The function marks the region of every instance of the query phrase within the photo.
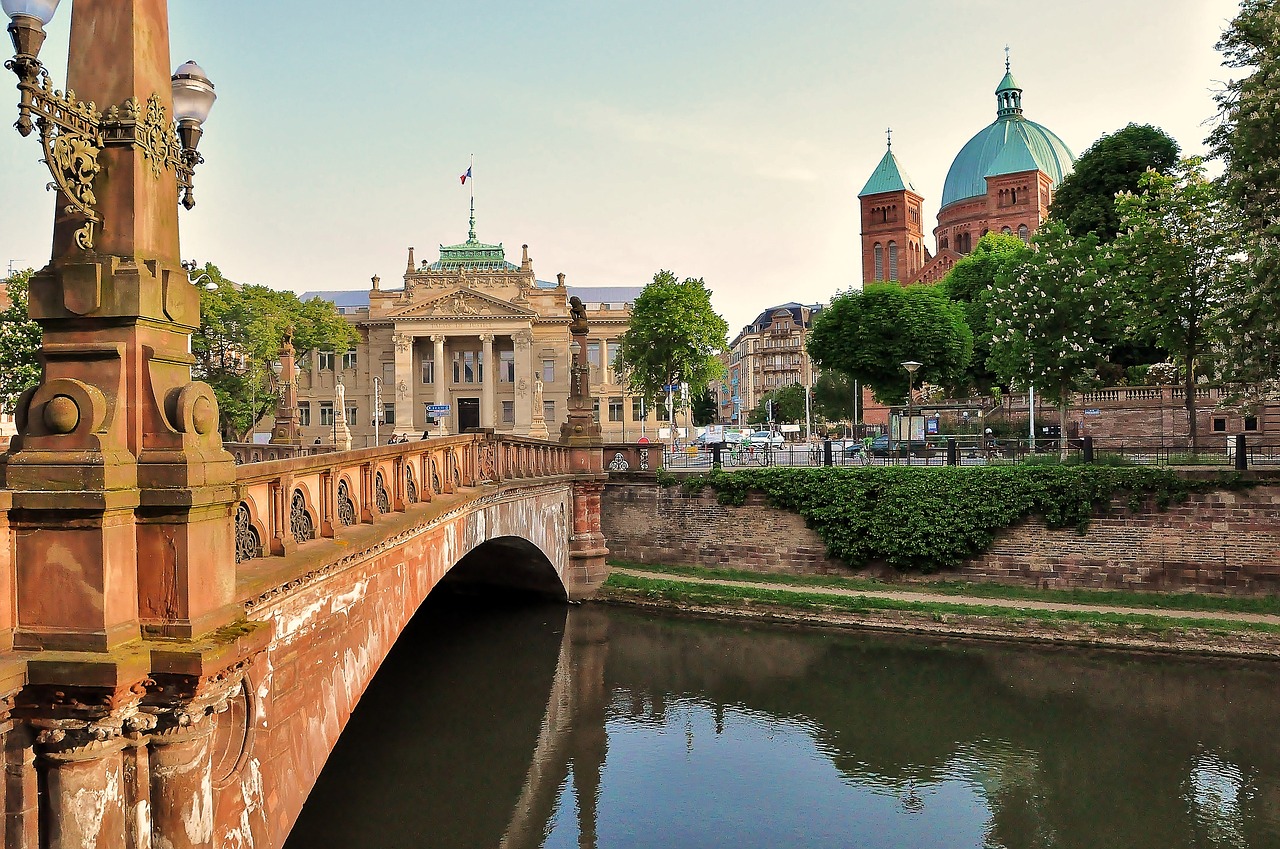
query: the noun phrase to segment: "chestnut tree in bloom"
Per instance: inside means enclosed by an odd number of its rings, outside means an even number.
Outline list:
[[[1167,175],[1150,170],[1139,179],[1139,194],[1123,192],[1116,196],[1116,209],[1122,226],[1115,243],[1117,278],[1132,309],[1132,329],[1165,349],[1181,370],[1184,402],[1189,422],[1189,436],[1193,452],[1198,448],[1196,386],[1201,358],[1212,351],[1215,341],[1229,330],[1222,311],[1228,296],[1226,283],[1242,260],[1239,215],[1214,183],[1206,178],[1200,160],[1193,158],[1181,162]]]
[[[1063,437],[1067,435],[1067,417],[1071,394],[1091,387],[1097,381],[1097,365],[1108,354],[1116,302],[1114,290],[1106,274],[1107,261],[1098,247],[1098,238],[1092,233],[1074,239],[1062,223],[1049,218],[1036,233],[1026,261],[999,274],[992,286],[990,308],[994,333],[988,366],[1005,380],[1023,386],[1031,385],[1058,408]]]

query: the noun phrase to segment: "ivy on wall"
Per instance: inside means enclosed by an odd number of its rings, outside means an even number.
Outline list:
[[[722,471],[681,479],[665,473],[658,481],[666,487],[680,482],[688,492],[712,488],[723,505],[742,505],[750,491],[762,492],[773,506],[799,513],[826,543],[829,554],[856,568],[880,560],[899,570],[929,572],[954,567],[988,549],[997,533],[1030,516],[1041,516],[1050,528],[1074,527],[1083,533],[1094,510],[1116,499],[1128,499],[1129,509],[1137,511],[1149,497],[1160,510],[1192,493],[1252,487],[1236,473],[1190,479],[1163,468],[1078,465],[956,468],[863,467],[851,468],[769,468]]]

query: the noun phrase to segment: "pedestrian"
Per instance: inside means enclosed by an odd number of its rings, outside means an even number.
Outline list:
[[[420,441],[428,440],[429,438],[429,431],[425,429],[420,439]]]

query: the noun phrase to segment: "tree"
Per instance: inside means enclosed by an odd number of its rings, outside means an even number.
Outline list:
[[[748,424],[762,424],[769,421],[795,423],[805,421],[805,394],[804,387],[797,383],[775,389],[762,396],[758,404],[748,415]],[[770,409],[773,413],[770,420]]]
[[[18,398],[23,392],[39,383],[42,373],[42,365],[39,354],[42,341],[42,331],[40,325],[28,317],[29,282],[33,269],[13,273],[4,283],[9,303],[0,313],[0,409],[9,414],[14,412]]]
[[[962,305],[967,323],[973,335],[973,354],[963,380],[966,387],[988,395],[991,389],[999,383],[999,377],[986,365],[991,351],[990,291],[1000,275],[1018,267],[1026,260],[1030,250],[1018,236],[989,233],[981,238],[972,252],[958,261],[940,284],[950,299]]]
[[[702,279],[687,278],[680,282],[671,271],[658,271],[634,302],[629,329],[619,339],[618,360],[625,367],[630,391],[643,397],[651,404],[665,397],[664,385],[687,383],[692,397],[696,397],[707,391],[709,383],[725,374],[724,366],[718,355],[726,346],[728,325],[712,308],[709,291]]]
[[[333,304],[316,297],[304,303],[295,294],[258,285],[239,285],[225,279],[215,265],[207,264],[202,270],[211,283],[201,291],[201,326],[192,339],[192,350],[196,360],[195,377],[212,385],[221,410],[225,439],[242,440],[259,420],[274,410],[280,395],[274,383],[271,363],[277,359],[286,329],[292,328],[294,348],[301,354],[314,350],[345,352],[361,341],[357,330],[338,314]]]
[[[1219,331],[1224,296],[1223,282],[1236,264],[1240,246],[1238,217],[1217,186],[1206,178],[1200,159],[1193,158],[1181,162],[1167,175],[1151,170],[1140,179],[1141,194],[1121,193],[1115,201],[1123,230],[1114,244],[1119,262],[1115,264],[1127,298],[1132,305],[1133,326],[1139,334],[1155,340],[1182,369],[1185,406],[1189,416],[1189,434],[1193,451],[1197,450],[1196,385],[1198,362],[1210,349]]]
[[[1219,123],[1207,140],[1213,156],[1223,161],[1225,194],[1241,213],[1247,263],[1237,267],[1228,279],[1223,320],[1231,327],[1235,338],[1226,346],[1220,362],[1227,379],[1254,384],[1262,394],[1275,394],[1280,366],[1280,193],[1275,190],[1280,184],[1280,9],[1274,0],[1242,0],[1239,13],[1217,43],[1226,67],[1249,70],[1245,76],[1229,81],[1216,96]]]
[[[1121,130],[1101,137],[1083,153],[1074,165],[1073,172],[1064,179],[1054,194],[1051,215],[1065,224],[1070,234],[1078,238],[1092,232],[1103,244],[1112,241],[1121,229],[1119,215],[1115,208],[1116,193],[1137,191],[1139,180],[1149,168],[1167,174],[1179,161],[1178,143],[1160,128],[1131,123]]]
[[[924,364],[915,378],[918,386],[922,381],[951,386],[961,382],[973,352],[973,336],[965,320],[962,306],[949,300],[942,288],[922,285],[903,287],[895,283],[872,284],[836,296],[829,307],[816,314],[807,348],[810,354],[823,369],[834,369],[870,387],[880,403],[901,403],[906,399],[907,375],[900,363],[913,360]]]
[[[1095,383],[1097,365],[1107,352],[1111,311],[1115,296],[1105,273],[1105,261],[1098,249],[1098,237],[1091,233],[1079,239],[1072,237],[1062,223],[1049,218],[1034,236],[1033,250],[1022,265],[999,276],[990,307],[995,332],[989,366],[1006,381],[1032,385],[1058,407],[1063,437],[1067,435],[1067,417],[1070,395]]]
[[[715,397],[713,393],[709,390],[693,396],[691,406],[693,421],[694,425],[701,427],[715,423],[719,416]]]
[[[812,407],[815,414],[829,421],[854,421],[858,416],[860,404],[854,381],[839,371],[828,369],[820,373],[814,384],[812,392]]]

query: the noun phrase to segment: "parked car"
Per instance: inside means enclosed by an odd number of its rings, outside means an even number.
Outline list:
[[[785,441],[782,435],[777,433],[761,430],[752,433],[742,441],[753,447],[761,447],[778,448],[782,446]]]
[[[867,452],[872,457],[906,456],[908,449],[913,457],[928,457],[931,452],[931,446],[926,442],[919,440],[912,440],[908,443],[900,440],[891,441],[887,434],[880,434],[873,439]],[[862,449],[862,443],[849,441],[844,450],[845,455],[854,455]]]

